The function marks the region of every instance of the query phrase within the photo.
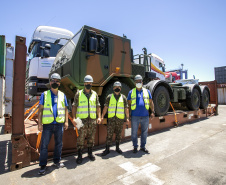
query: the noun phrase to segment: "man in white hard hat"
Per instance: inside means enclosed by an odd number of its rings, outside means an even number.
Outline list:
[[[129,113],[127,100],[125,95],[121,94],[121,90],[122,86],[120,82],[116,81],[113,85],[113,91],[115,92],[107,96],[104,107],[102,115],[102,120],[103,120],[106,113],[108,110],[108,114],[107,133],[106,144],[106,148],[102,154],[102,156],[105,156],[110,153],[109,149],[112,143],[113,134],[115,133],[116,150],[119,154],[123,154],[120,148],[119,149],[119,145],[121,141],[121,134],[123,127],[124,120],[128,121],[129,123]]]
[[[92,153],[92,148],[94,144],[96,129],[96,123],[99,124],[101,123],[101,112],[99,100],[97,93],[91,89],[93,81],[93,80],[92,76],[88,75],[86,75],[84,79],[84,89],[80,90],[75,94],[72,111],[73,119],[73,125],[76,126],[76,118],[79,117],[84,125],[84,126],[79,129],[78,132],[79,136],[77,139],[78,158],[77,158],[76,162],[79,164],[83,163],[82,162],[82,150],[84,147],[85,138],[87,138],[88,156],[90,160],[95,161],[95,157]]]
[[[60,162],[61,158],[62,144],[63,128],[64,126],[65,130],[68,128],[68,112],[67,107],[68,105],[66,97],[64,93],[58,90],[58,89],[60,85],[61,78],[59,74],[55,73],[51,75],[50,79],[50,83],[51,89],[41,94],[39,106],[38,119],[38,130],[42,133],[41,144],[40,157],[40,161],[39,166],[40,164],[41,168],[39,172],[40,175],[45,174],[47,162],[48,154],[48,147],[52,134],[54,134],[55,145],[53,161],[56,166],[59,167],[64,167],[64,164]]]
[[[141,127],[141,141],[140,150],[146,153],[150,152],[145,148],[148,131],[149,119],[149,108],[152,110],[151,117],[154,117],[154,105],[152,99],[152,97],[150,91],[145,88],[143,88],[143,80],[141,75],[136,75],[134,81],[135,79],[136,88],[132,89],[129,93],[127,98],[129,106],[131,110],[131,113],[132,139],[134,150],[132,152],[137,153],[138,144],[137,133],[139,125],[140,123]]]

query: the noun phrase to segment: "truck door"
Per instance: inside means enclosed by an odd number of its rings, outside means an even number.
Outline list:
[[[86,31],[86,33],[83,38],[81,45],[80,64],[80,83],[83,83],[83,78],[84,80],[85,75],[90,75],[93,77],[94,81],[93,85],[99,85],[103,82],[105,78],[109,73],[109,59],[108,42],[108,38],[94,32]],[[90,52],[90,38],[92,37],[97,40],[97,48],[96,52]],[[101,43],[104,39],[104,43],[105,41],[104,47],[101,47]]]

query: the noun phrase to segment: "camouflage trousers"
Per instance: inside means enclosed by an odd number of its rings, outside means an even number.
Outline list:
[[[108,120],[107,127],[107,131],[106,144],[108,145],[112,145],[112,140],[114,132],[115,134],[115,142],[118,143],[116,142],[120,143],[122,138],[121,134],[123,127],[124,119],[120,119],[116,117],[112,117],[114,118],[109,118]]]
[[[82,123],[84,124],[83,127],[81,127],[78,131],[79,137],[78,135],[77,142],[77,149],[82,149],[84,148],[85,138],[87,138],[87,147],[93,147],[95,138],[96,128],[96,119],[85,118],[87,119],[82,119]]]

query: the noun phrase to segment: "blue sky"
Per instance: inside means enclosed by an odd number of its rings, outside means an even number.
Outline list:
[[[27,38],[27,46],[29,45],[31,37],[36,27],[40,25],[45,25],[58,27],[67,29],[75,33],[84,25],[88,25],[102,30],[122,36],[124,34],[130,39],[135,54],[142,53],[142,48],[146,47],[149,53],[154,53],[158,55],[165,61],[167,69],[179,68],[182,62],[184,65],[184,69],[188,69],[188,77],[193,79],[193,75],[201,81],[211,81],[215,79],[214,74],[214,67],[226,66],[226,0],[142,0],[138,1],[130,0],[117,0],[111,1],[103,0],[89,1],[91,0],[82,1],[72,0],[56,1],[41,0],[37,1],[13,0],[10,1],[2,0],[1,4],[0,19],[0,35],[6,35],[6,42],[10,43],[15,46],[15,35],[23,36]]]

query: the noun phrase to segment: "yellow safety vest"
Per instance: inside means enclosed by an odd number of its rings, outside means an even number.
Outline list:
[[[79,93],[79,100],[77,110],[76,116],[80,118],[80,119],[84,119],[88,117],[89,114],[91,119],[96,119],[96,96],[97,96],[96,92],[91,90],[91,95],[89,99],[88,101],[88,99],[84,93],[83,94],[83,90],[80,90]]]
[[[45,124],[49,124],[53,122],[54,120],[54,118],[52,106],[52,101],[51,94],[50,90],[44,92],[44,106],[42,118],[42,123]],[[64,123],[65,121],[65,102],[64,93],[58,90],[57,110],[57,113],[56,122],[60,123]]]
[[[124,110],[124,101],[122,95],[119,97],[119,99],[117,103],[116,100],[114,96],[114,94],[112,94],[112,95],[109,102],[108,113],[108,118],[111,118],[115,116],[116,113],[116,116],[120,119],[124,119],[125,115]],[[116,103],[117,105],[117,111],[116,108]]]
[[[149,94],[146,88],[142,88],[143,92],[143,96],[145,107],[148,111],[149,109]],[[136,89],[135,87],[132,91],[131,96],[131,110],[135,110],[136,108]]]

